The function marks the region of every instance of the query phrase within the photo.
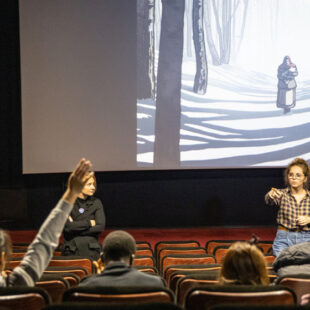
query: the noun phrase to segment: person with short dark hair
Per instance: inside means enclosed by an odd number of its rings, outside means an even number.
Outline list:
[[[1,229],[0,231],[0,287],[21,286],[34,286],[35,282],[38,281],[49,262],[52,257],[53,253],[59,242],[59,238],[64,226],[65,222],[71,211],[75,201],[88,179],[93,175],[88,173],[91,166],[91,162],[82,159],[69,177],[67,189],[58,203],[50,213],[46,220],[44,222],[35,238],[29,246],[27,251],[19,266],[16,267],[12,272],[7,275],[5,272],[6,263],[9,261],[12,249],[9,235]]]
[[[136,246],[135,239],[127,232],[119,230],[112,232],[106,236],[102,245],[103,251],[102,258],[101,258],[104,265],[103,271],[99,274],[82,279],[80,286],[86,286],[91,287],[95,286],[114,287],[166,287],[163,279],[157,276],[144,273],[132,267],[132,265],[136,250]]]
[[[276,237],[273,243],[273,255],[278,256],[282,250],[292,245],[304,242],[310,242],[310,193],[308,189],[310,170],[307,162],[301,158],[296,158],[289,164],[285,170],[284,176],[287,187],[282,189],[272,188],[265,196],[265,202],[269,205],[278,207],[278,213],[277,218],[278,228]]]
[[[258,249],[256,245],[244,241],[240,241],[232,244],[229,249],[223,260],[222,267],[220,272],[219,279],[220,284],[227,285],[269,285],[269,279],[266,267],[266,261],[262,252]]]

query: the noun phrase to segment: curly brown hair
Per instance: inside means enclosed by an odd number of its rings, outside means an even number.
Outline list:
[[[308,188],[310,172],[310,169],[308,163],[304,159],[300,158],[296,158],[287,166],[284,172],[284,176],[285,184],[288,185],[289,185],[288,178],[290,171],[293,166],[297,166],[301,168],[305,177],[306,177],[306,181],[304,183],[304,188]]]

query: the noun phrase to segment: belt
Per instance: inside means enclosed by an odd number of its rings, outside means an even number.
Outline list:
[[[292,232],[300,232],[305,230],[299,228],[293,229],[289,229],[283,226],[279,225],[278,224],[278,229],[280,230]]]

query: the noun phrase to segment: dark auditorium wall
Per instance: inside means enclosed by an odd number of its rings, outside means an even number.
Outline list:
[[[97,196],[102,199],[107,217],[107,226],[111,228],[118,227],[190,227],[213,226],[268,226],[275,225],[275,211],[264,205],[264,195],[271,186],[282,186],[282,169],[257,169],[192,170],[158,171],[97,172],[98,187]],[[0,226],[10,229],[33,229],[38,227],[62,194],[68,174],[50,174],[22,175],[21,103],[20,86],[18,8],[18,0],[5,0],[0,3],[0,61],[1,65],[0,76]],[[135,0],[122,1],[123,5],[129,6],[135,21]],[[128,48],[136,49],[134,39]],[[114,22],[123,22],[118,18],[113,18]],[[128,78],[128,83],[135,83],[132,78]],[[122,59],[134,63],[135,59]],[[113,6],[114,0],[106,0]],[[129,24],[134,28],[135,22]]]

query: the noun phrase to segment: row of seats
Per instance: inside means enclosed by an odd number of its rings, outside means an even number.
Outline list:
[[[188,310],[193,310],[208,309],[212,306],[224,303],[266,305],[292,305],[296,303],[296,295],[291,289],[281,286],[224,286],[211,285],[195,287],[190,290],[185,297],[184,302],[181,306]],[[88,305],[95,303],[163,303],[174,304],[174,293],[170,289],[148,288],[119,288],[102,288],[96,287],[92,288],[82,287],[67,289],[63,295],[62,302],[69,302],[88,303]],[[40,310],[52,302],[50,297],[43,289],[37,288],[0,288],[0,305],[9,309]]]
[[[189,291],[198,287],[213,286],[218,284],[217,279],[221,266],[210,252],[214,253],[218,249],[223,249],[227,251],[229,246],[237,240],[211,240],[206,243],[205,248],[201,247],[198,241],[161,241],[156,244],[153,251],[149,242],[137,242],[137,253],[134,263],[135,267],[142,271],[155,274],[159,273],[165,279],[170,292],[172,292],[174,301],[181,305],[185,306]],[[93,266],[91,261],[85,258],[71,257],[62,257],[60,251],[56,251],[57,253],[53,258],[42,279],[37,283],[37,287],[43,288],[49,292],[52,302],[60,302],[63,296],[68,290],[77,286],[80,279],[94,272]],[[265,253],[269,253],[272,243],[271,241],[260,242],[259,246]],[[53,276],[57,273],[66,273],[67,278],[63,277],[64,281],[60,279],[46,279],[48,274]],[[28,247],[20,248],[24,245],[13,245],[15,253],[22,253]],[[12,268],[16,266],[20,261],[22,257],[15,257],[10,266]],[[270,278],[274,280],[275,276],[271,268],[269,266]],[[79,279],[75,281],[70,273],[75,275]],[[53,287],[58,280],[58,288]],[[70,284],[65,284],[70,280]],[[297,294],[298,299],[301,297]]]

